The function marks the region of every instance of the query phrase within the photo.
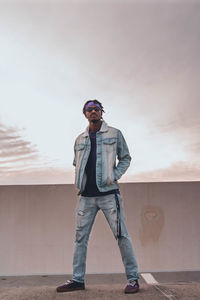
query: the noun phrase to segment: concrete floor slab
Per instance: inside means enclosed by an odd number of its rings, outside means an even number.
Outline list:
[[[85,291],[79,291],[60,294],[56,293],[55,288],[47,286],[39,287],[35,287],[7,288],[3,288],[0,292],[0,296],[1,300],[14,300],[12,299],[19,300],[47,300],[74,299],[82,300],[83,299],[91,300],[100,299],[111,299],[116,300],[126,299],[132,297],[133,295],[127,295],[123,293],[123,286],[114,284],[110,286],[106,285],[94,285],[88,286]],[[145,284],[141,289],[140,293],[134,295],[134,299],[142,299],[142,297],[151,300],[159,300],[163,299],[163,295],[159,294],[153,287],[149,287]]]
[[[153,272],[151,273],[158,282],[161,283],[180,282],[184,283],[195,282],[200,282],[200,271],[184,271],[180,272]]]
[[[0,277],[0,300],[48,300],[71,299],[85,299],[89,300],[102,299],[129,299],[133,297],[133,295],[126,295],[123,291],[126,284],[126,279],[124,274],[88,274],[86,277],[86,290],[67,293],[56,293],[56,287],[72,277],[69,275],[63,275],[13,276]],[[200,272],[169,272],[165,273],[151,273],[159,283],[156,285],[148,285],[141,277],[140,284],[140,292],[134,295],[134,299],[139,299],[158,300],[165,299],[176,300],[181,299],[186,300],[190,299],[193,300],[200,299]]]

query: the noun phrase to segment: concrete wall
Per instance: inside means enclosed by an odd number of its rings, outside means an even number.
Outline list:
[[[61,274],[67,274],[72,273],[72,262],[74,242],[75,218],[75,211],[78,199],[73,185],[38,185],[26,186],[0,186],[0,275]],[[126,183],[120,184],[128,230],[132,238],[135,251],[138,261],[140,271],[147,271],[200,270],[200,220],[199,216],[200,208],[200,182],[175,182],[171,183]],[[117,244],[101,212],[97,216],[91,235],[89,243],[87,265],[87,273],[101,273],[124,272]]]

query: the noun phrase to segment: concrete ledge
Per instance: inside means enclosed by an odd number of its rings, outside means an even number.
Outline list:
[[[0,275],[63,274],[72,273],[72,265],[75,230],[75,212],[78,199],[74,185],[35,185],[25,186],[0,186],[0,242]],[[200,269],[200,220],[199,216],[200,206],[200,182],[156,182],[154,183],[122,183],[120,186],[128,230],[133,242],[134,249],[138,260],[140,272],[157,271],[187,271]],[[89,241],[87,265],[87,273],[123,273],[124,269],[117,244],[101,211],[97,217]]]

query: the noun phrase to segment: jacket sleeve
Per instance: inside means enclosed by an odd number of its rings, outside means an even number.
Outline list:
[[[74,153],[73,166],[76,166],[76,153],[75,148],[76,142],[75,140],[74,147]]]
[[[131,158],[128,147],[124,138],[120,130],[118,131],[117,146],[117,155],[118,163],[115,169],[114,168],[115,180],[121,179],[119,178],[125,173],[129,166],[131,161]]]

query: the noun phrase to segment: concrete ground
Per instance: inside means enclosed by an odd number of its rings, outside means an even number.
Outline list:
[[[164,299],[177,300],[175,299],[191,300],[200,299],[200,271],[195,272],[179,272],[153,273],[149,274],[145,273],[140,274],[140,286],[141,288],[139,293],[127,295],[122,292],[126,284],[126,279],[124,274],[91,274],[86,276],[86,290],[66,293],[56,293],[56,287],[66,282],[66,280],[71,279],[71,275],[45,275],[41,276],[37,275],[31,276],[0,276],[0,300],[49,300],[72,299],[84,300],[109,299],[117,300],[126,299],[146,299],[151,300]],[[154,284],[150,283],[151,279],[155,280]],[[149,279],[144,276],[150,276]]]

